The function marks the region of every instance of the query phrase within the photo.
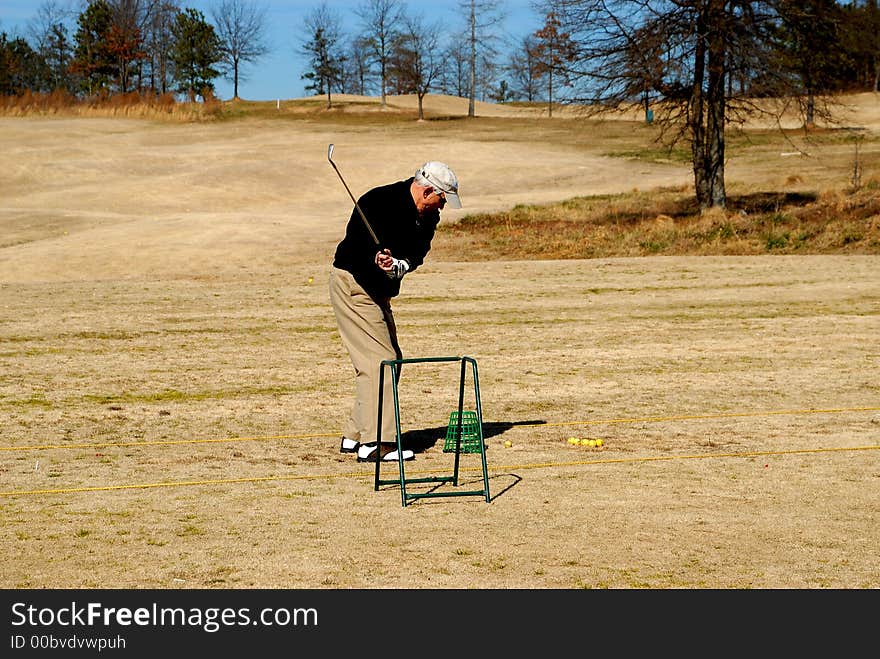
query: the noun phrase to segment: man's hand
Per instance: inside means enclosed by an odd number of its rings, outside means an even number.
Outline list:
[[[409,263],[404,259],[397,259],[392,256],[389,249],[386,248],[376,254],[375,261],[378,267],[384,271],[389,278],[396,279],[401,279],[409,269]]]

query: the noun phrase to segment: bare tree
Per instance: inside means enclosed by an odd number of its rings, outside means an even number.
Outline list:
[[[388,78],[387,72],[391,51],[391,46],[399,30],[403,15],[403,10],[400,0],[366,0],[356,11],[363,23],[365,32],[364,36],[370,44],[377,64],[380,70],[381,104],[383,108],[387,106],[386,93]]]
[[[459,40],[455,40],[448,47],[444,54],[445,65],[441,73],[441,86],[445,93],[457,96],[464,97],[470,93],[470,71],[468,49],[466,44]]]
[[[499,82],[499,75],[504,69],[498,65],[494,51],[491,55],[485,52],[478,56],[476,69],[477,91],[475,97],[482,101],[486,101],[493,98],[497,89]]]
[[[731,56],[742,52],[739,41],[747,34],[752,43],[760,41],[762,29],[774,18],[772,3],[743,0],[552,0],[547,4],[558,12],[564,29],[576,44],[576,57],[565,70],[574,84],[567,100],[591,111],[604,111],[632,104],[636,90],[657,92],[663,113],[657,117],[671,143],[682,139],[690,142],[696,199],[702,208],[725,205],[725,128],[733,117],[742,117],[750,109],[749,100],[728,98],[727,78],[731,65]],[[644,35],[652,35],[650,42],[645,42]],[[644,52],[645,58],[634,56]]]
[[[666,67],[663,58],[663,48],[662,35],[655,31],[642,28],[635,31],[633,40],[626,45],[624,56],[627,69],[632,73],[626,78],[624,94],[629,97],[641,98],[646,122],[651,122],[653,114],[650,108],[654,81],[662,78],[663,72]]]
[[[267,10],[265,6],[261,6],[247,0],[221,0],[218,4],[211,7],[211,12],[221,44],[222,58],[220,68],[225,77],[233,82],[233,98],[239,99],[239,82],[247,79],[242,70],[243,64],[256,62],[270,51],[266,41],[267,17]]]
[[[41,55],[47,65],[50,88],[57,90],[73,91],[69,67],[73,54],[73,43],[70,31],[73,13],[70,9],[65,9],[58,0],[44,0],[38,8],[36,17],[29,22],[28,29],[29,35],[36,51]]]
[[[498,0],[460,0],[460,5],[467,18],[467,32],[468,36],[470,76],[468,117],[475,117],[475,103],[477,84],[478,57],[482,57],[485,62],[491,62],[497,53],[496,44],[498,37],[494,28],[498,26],[503,19]],[[491,68],[483,66],[487,70]]]
[[[439,76],[442,65],[442,58],[437,35],[441,32],[442,26],[438,23],[428,26],[419,15],[404,17],[404,28],[396,38],[393,47],[392,70],[399,87],[405,93],[416,93],[418,100],[418,120],[424,121],[423,99]]]
[[[538,87],[542,75],[539,69],[539,62],[535,52],[536,41],[534,36],[530,35],[522,38],[519,48],[511,53],[507,69],[513,80],[511,91],[515,97],[524,98],[531,103],[537,98]]]
[[[363,37],[355,37],[350,43],[344,69],[344,80],[343,89],[359,95],[368,95],[369,90],[375,85],[375,76],[371,66],[372,51],[369,41]]]
[[[172,30],[176,16],[180,10],[179,0],[163,0],[155,5],[147,23],[145,27],[145,47],[148,58],[148,75],[149,81],[147,85],[156,95],[167,94],[172,88],[173,74],[171,60],[171,52],[173,44],[173,34]]]

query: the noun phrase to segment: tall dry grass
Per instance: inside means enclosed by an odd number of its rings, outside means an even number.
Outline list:
[[[439,227],[437,251],[453,247],[463,260],[561,259],[659,255],[880,254],[880,179],[871,179],[858,190],[837,190],[818,193],[749,193],[729,195],[727,206],[701,212],[690,189],[674,188],[624,194],[579,197],[555,204],[518,206],[507,212],[468,216],[456,223]]]
[[[170,93],[158,94],[134,92],[110,94],[102,93],[90,97],[80,98],[66,92],[57,90],[49,93],[36,93],[29,91],[13,96],[0,96],[0,116],[58,116],[135,118],[177,121],[199,121],[216,119],[221,113],[221,102],[208,92],[203,102],[180,102]]]

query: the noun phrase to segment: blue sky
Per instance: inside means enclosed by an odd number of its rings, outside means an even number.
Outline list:
[[[257,4],[267,7],[268,24],[267,37],[272,51],[255,65],[249,65],[244,71],[246,78],[238,84],[240,97],[250,100],[268,100],[294,98],[306,95],[301,77],[305,70],[303,58],[298,51],[302,42],[302,27],[305,16],[320,4],[320,0],[252,0]],[[409,11],[422,10],[426,22],[443,21],[449,33],[441,36],[441,40],[465,38],[466,15],[460,10],[460,0],[403,0]],[[516,41],[538,29],[541,23],[540,15],[533,7],[533,0],[502,0],[498,3],[506,16],[495,36],[503,36]],[[27,23],[36,16],[43,0],[0,0],[0,30],[16,36],[27,36]],[[346,33],[354,33],[359,25],[355,10],[363,0],[330,0],[329,6],[341,15]],[[200,10],[210,21],[210,8],[217,0],[183,0],[180,5]],[[219,78],[215,82],[217,94],[224,99],[232,97],[232,84]],[[56,0],[61,7],[80,7],[79,0]]]

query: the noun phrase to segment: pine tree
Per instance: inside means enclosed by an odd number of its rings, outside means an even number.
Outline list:
[[[110,83],[117,75],[116,59],[110,49],[109,35],[112,27],[112,9],[106,0],[93,0],[77,19],[78,28],[75,37],[76,45],[71,70],[82,78],[82,89],[89,95],[108,90]]]
[[[342,76],[345,58],[336,52],[334,43],[330,33],[325,26],[319,25],[315,27],[313,37],[304,46],[304,50],[309,56],[309,70],[301,77],[309,82],[305,87],[306,91],[311,91],[318,95],[327,94],[328,108],[332,105],[331,94],[332,86],[338,83]]]
[[[47,87],[45,63],[38,53],[34,51],[22,37],[9,40],[6,33],[0,33],[0,95],[18,95],[28,90],[39,91]]]
[[[204,100],[208,94],[213,94],[214,88],[213,80],[221,74],[214,66],[222,59],[221,43],[213,27],[205,21],[204,15],[200,11],[189,8],[177,14],[172,30],[174,44],[171,53],[171,58],[174,68],[174,79],[177,84],[176,90],[192,101],[199,95]]]

